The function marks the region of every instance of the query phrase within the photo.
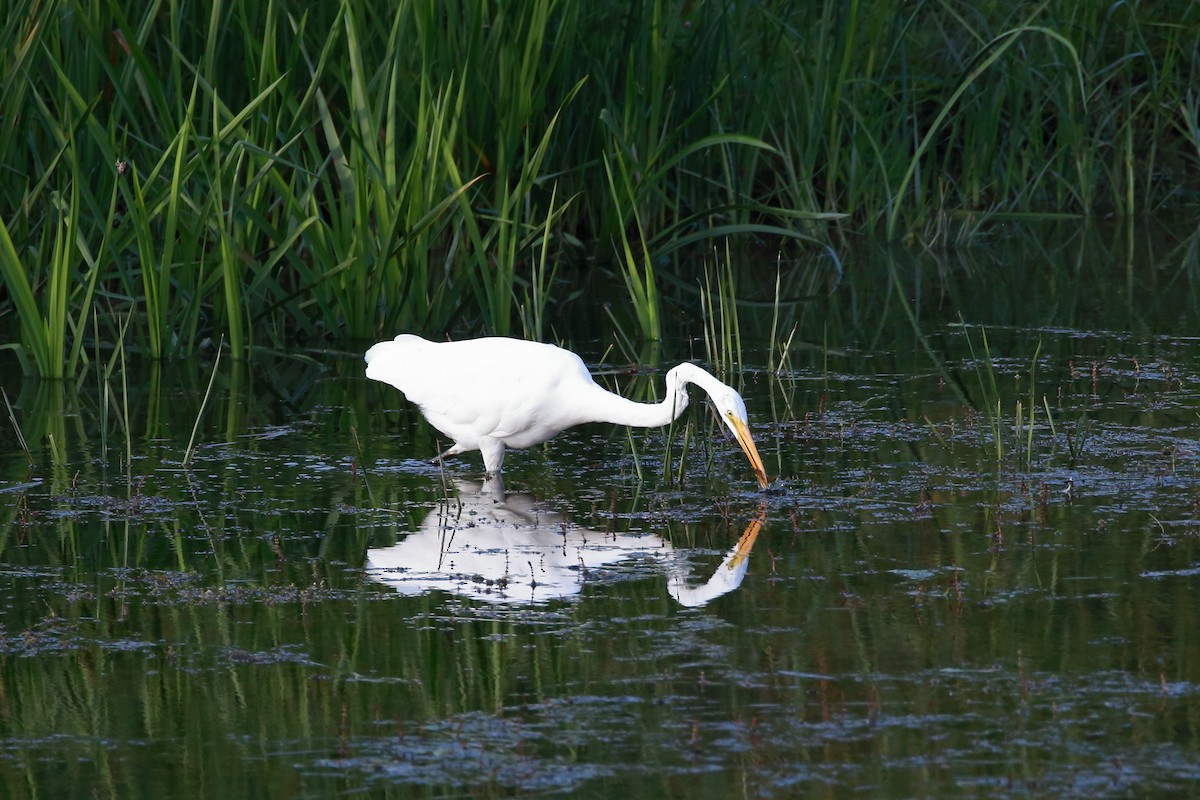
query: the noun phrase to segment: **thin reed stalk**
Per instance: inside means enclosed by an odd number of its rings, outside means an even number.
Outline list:
[[[3,396],[4,401],[9,419],[17,439],[18,444],[25,455],[30,469],[35,468],[35,461],[23,435],[6,391],[0,386],[0,396]]]
[[[190,463],[194,450],[196,438],[200,423],[210,398],[220,362],[220,357],[222,350],[223,340],[217,345],[213,366],[207,386],[195,419],[182,462],[183,467],[187,468]]]

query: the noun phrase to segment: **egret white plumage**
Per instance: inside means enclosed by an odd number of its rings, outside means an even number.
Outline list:
[[[738,392],[698,366],[682,362],[666,374],[666,397],[660,403],[638,403],[599,387],[578,355],[553,345],[500,337],[491,337],[451,342],[432,342],[415,335],[405,334],[373,346],[365,354],[367,377],[394,386],[419,408],[429,423],[455,443],[437,459],[479,449],[488,474],[500,475],[506,448],[525,449],[544,442],[563,430],[589,421],[654,428],[672,423],[688,407],[688,384],[696,385],[709,395],[719,414],[743,450],[762,488],[769,486],[764,467],[748,427],[745,404]]]

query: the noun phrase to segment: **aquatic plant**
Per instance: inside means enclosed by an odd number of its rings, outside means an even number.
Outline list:
[[[52,377],[76,373],[91,351],[78,341],[94,334],[111,349],[121,319],[132,312],[130,350],[155,358],[186,358],[224,336],[233,358],[300,340],[377,336],[402,330],[547,334],[559,287],[550,277],[581,266],[603,270],[624,284],[641,340],[660,337],[669,276],[698,248],[757,243],[803,253],[861,230],[937,246],[970,241],[1004,218],[1154,211],[1200,186],[1197,84],[1200,6],[1188,3],[1092,5],[1049,0],[1031,8],[1002,3],[898,5],[875,0],[811,4],[660,1],[629,5],[548,0],[517,4],[343,3],[292,9],[282,4],[214,4],[200,17],[164,2],[127,10],[108,4],[14,0],[0,44],[0,166],[10,178],[0,185],[0,312],[13,311],[14,348],[26,370]]]
[[[736,282],[731,253],[727,250],[718,264],[706,265],[704,281],[700,297],[706,360],[714,366],[717,375],[728,381],[732,381],[734,375],[739,373],[738,365],[742,364],[742,345]]]
[[[91,311],[98,269],[95,259],[80,235],[81,206],[78,181],[72,181],[68,196],[56,198],[53,223],[45,225],[36,245],[21,247],[25,254],[23,258],[4,223],[0,220],[0,273],[15,309],[20,331],[20,341],[0,346],[14,350],[26,372],[36,371],[47,378],[73,377],[80,363],[83,341],[82,330]],[[80,277],[78,268],[81,261],[90,267]]]
[[[618,227],[619,261],[622,277],[631,299],[631,303],[643,340],[656,341],[661,339],[661,311],[651,250],[636,202],[622,202],[626,199],[632,200],[634,193],[629,174],[623,163],[618,159],[621,181],[618,187],[610,161],[605,156],[604,163],[609,189],[617,208],[627,208],[632,220],[622,219]],[[626,227],[630,221],[637,230],[637,238],[632,244]]]
[[[987,420],[994,454],[994,466],[998,473],[1002,468],[1004,456],[1002,401],[997,384],[994,365],[985,329],[980,331],[982,343],[982,356],[976,353],[974,345],[968,332],[964,328],[964,333],[971,356],[976,375],[981,398],[978,404],[984,413]]]

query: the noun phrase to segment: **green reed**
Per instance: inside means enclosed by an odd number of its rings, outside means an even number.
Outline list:
[[[552,226],[549,221],[561,216],[570,200],[561,205],[557,205],[557,185],[552,189],[547,208],[547,219],[541,230],[541,239],[539,248],[523,293],[524,300],[520,306],[522,333],[525,338],[543,342],[548,332],[547,307],[551,299],[560,262],[557,258],[550,264]]]
[[[1037,396],[1037,368],[1043,342],[1039,339],[1027,371],[1028,397],[1015,399],[1012,421],[1012,445],[1009,450],[1021,469],[1028,472],[1034,469],[1035,434],[1038,424],[1037,417],[1039,405],[1045,414],[1051,445],[1056,441],[1056,431],[1048,400],[1044,395],[1039,404]],[[981,354],[977,354],[970,335],[964,327],[964,335],[973,360],[981,399],[977,405],[981,407],[987,420],[994,455],[995,469],[999,472],[1003,466],[1005,455],[1006,424],[1003,409],[1004,402],[997,379],[997,372],[986,330],[980,329]]]
[[[974,365],[981,398],[980,405],[987,419],[994,455],[994,466],[997,473],[1002,469],[1004,456],[1002,401],[997,383],[995,368],[985,329],[981,331],[982,358],[976,354],[975,348],[970,336],[964,328],[964,333]]]
[[[632,243],[626,229],[626,221],[622,220],[618,228],[618,257],[624,282],[630,296],[632,305],[642,338],[649,341],[661,340],[661,305],[659,299],[654,265],[641,216],[635,203],[631,202],[627,207],[638,236]],[[619,198],[632,199],[634,192],[629,171],[618,158],[619,184],[607,156],[604,161],[609,190],[617,206],[623,206]]]
[[[0,397],[3,398],[9,420],[11,424],[19,446],[25,455],[28,466],[32,470],[36,465],[34,459],[22,432],[20,426],[8,397],[7,392],[0,386]]]
[[[895,192],[896,204],[902,203],[921,166],[923,156],[943,132],[943,128],[952,120],[956,120],[955,113],[957,105],[970,91],[976,82],[1002,59],[1010,49],[1023,39],[1025,34],[1041,34],[1061,44],[1070,56],[1069,62],[1075,69],[1074,77],[1078,79],[1081,103],[1084,95],[1083,76],[1075,49],[1069,41],[1055,31],[1044,27],[1025,24],[1002,33],[986,43],[973,58],[970,69],[947,99],[922,135]],[[889,214],[886,230],[890,239],[895,236],[899,219],[893,205],[893,212]],[[931,198],[916,191],[913,199],[919,212],[922,203]],[[991,120],[990,132],[995,133],[1003,122],[999,117]],[[1030,18],[1036,18],[1040,13],[1040,7]],[[963,115],[964,124],[970,118]]]
[[[631,5],[552,0],[500,5],[419,0],[314,5],[214,3],[199,16],[168,0],[128,11],[111,4],[15,0],[0,41],[0,210],[0,313],[12,310],[20,341],[9,341],[28,372],[69,375],[83,363],[85,334],[111,348],[121,316],[133,311],[133,349],[154,358],[188,357],[224,333],[236,359],[256,345],[282,349],[297,340],[376,337],[401,330],[546,334],[559,287],[548,277],[582,261],[624,280],[642,339],[661,336],[661,283],[689,252],[726,241],[828,248],[845,232],[874,231],[931,245],[967,243],[1006,216],[1150,213],[1200,185],[1195,53],[1200,47],[1200,7],[1189,3],[1098,5],[1045,0],[1035,6],[830,0],[817,4],[656,1]],[[114,312],[83,328],[96,296]]]
[[[704,321],[704,341],[707,360],[712,364],[717,376],[727,381],[732,381],[738,364],[742,364],[742,341],[739,320],[736,278],[733,266],[733,258],[728,249],[720,263],[706,270],[701,295],[701,308]]]
[[[35,368],[38,373],[49,378],[74,377],[83,355],[81,334],[91,310],[98,274],[96,261],[80,232],[80,216],[83,212],[78,181],[72,181],[67,197],[57,194],[52,196],[54,223],[45,225],[36,247],[24,248],[24,257],[19,253],[6,226],[0,220],[0,274],[12,297],[20,328],[20,343],[0,346],[14,348],[27,372]],[[80,263],[88,269],[80,276]]]

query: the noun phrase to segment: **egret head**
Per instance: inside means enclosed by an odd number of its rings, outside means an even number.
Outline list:
[[[747,414],[744,400],[734,388],[720,381],[714,376],[696,365],[685,362],[668,371],[667,378],[668,392],[675,396],[670,399],[674,406],[674,419],[686,408],[688,401],[686,387],[689,383],[698,386],[707,393],[718,414],[733,434],[749,461],[761,488],[765,490],[769,485],[763,463],[749,430]]]
[[[738,392],[731,387],[725,386],[710,396],[721,418],[732,432],[749,461],[761,488],[766,489],[769,484],[762,461],[749,429],[746,409],[743,399]]]

